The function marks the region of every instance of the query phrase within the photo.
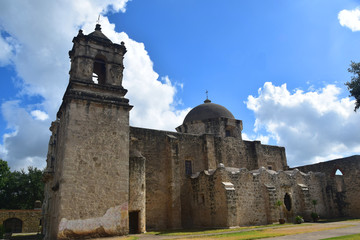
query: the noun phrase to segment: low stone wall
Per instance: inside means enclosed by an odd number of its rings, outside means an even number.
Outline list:
[[[331,217],[347,216],[359,218],[360,216],[360,156],[358,155],[353,156],[310,165],[302,166],[298,167],[299,170],[305,172],[321,172],[325,174],[326,178],[326,194],[328,201],[328,211]],[[344,175],[337,175],[335,174],[338,169]]]
[[[318,202],[316,211],[322,216],[326,215],[327,210],[326,201],[323,195],[325,178],[324,174],[312,172],[308,174],[303,173],[296,169],[291,171],[275,171],[269,170],[263,167],[257,170],[249,171],[246,169],[230,168],[221,166],[215,170],[205,171],[193,175],[191,181],[191,197],[193,225],[199,227],[229,227],[247,225],[256,225],[277,222],[279,218],[284,218],[288,222],[293,222],[297,215],[303,216],[306,220],[310,221],[313,208],[311,201],[315,198]],[[280,208],[276,207],[275,203],[279,200],[285,203]]]
[[[22,230],[21,232],[27,233],[34,232],[38,232],[39,230],[40,220],[42,216],[41,210],[0,210],[0,223],[3,224],[7,219],[16,218],[22,221]]]

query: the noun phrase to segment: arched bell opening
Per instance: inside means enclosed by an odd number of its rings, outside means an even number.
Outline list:
[[[97,84],[105,84],[106,80],[106,60],[104,56],[99,55],[95,58],[93,66],[93,82]]]

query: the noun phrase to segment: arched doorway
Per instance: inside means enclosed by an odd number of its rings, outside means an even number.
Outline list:
[[[17,233],[21,233],[22,231],[22,221],[20,219],[16,218],[10,218],[6,220],[3,223],[4,226],[6,231],[8,232]]]
[[[284,197],[284,203],[287,210],[290,211],[292,206],[291,198],[289,194],[287,192]]]

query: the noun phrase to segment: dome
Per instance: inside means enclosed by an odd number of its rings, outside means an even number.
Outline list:
[[[186,116],[183,123],[192,122],[190,121],[205,120],[215,118],[224,118],[235,119],[235,118],[231,112],[223,106],[219,105],[220,104],[211,103],[211,101],[207,99],[208,100],[205,100],[203,104],[199,105],[191,110]]]

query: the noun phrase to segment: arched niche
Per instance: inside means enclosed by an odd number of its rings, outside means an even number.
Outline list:
[[[287,210],[290,211],[292,207],[292,202],[290,194],[286,193],[284,197],[284,204]]]
[[[21,233],[22,231],[22,221],[20,219],[16,218],[8,218],[3,222],[4,228],[5,226],[5,231],[15,233]]]

